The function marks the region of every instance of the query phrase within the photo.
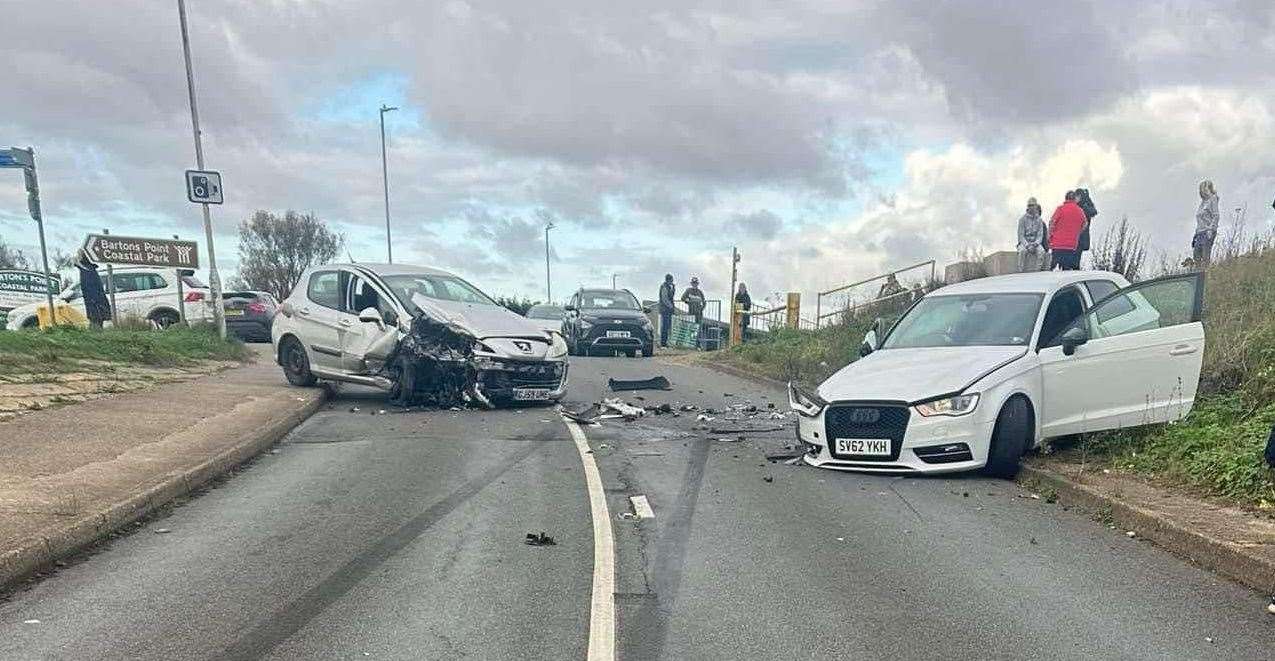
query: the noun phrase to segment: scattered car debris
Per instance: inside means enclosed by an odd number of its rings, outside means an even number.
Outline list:
[[[167,528],[158,528],[154,530],[155,535],[156,534],[165,534],[170,533],[173,531],[171,529]]]
[[[618,514],[618,518],[624,520],[629,520],[638,518],[637,515],[631,512],[621,512]]]
[[[1136,532],[1132,530],[1130,530],[1125,533],[1126,537],[1131,538],[1137,537],[1136,536]]]
[[[608,383],[610,390],[614,392],[625,391],[650,390],[671,390],[672,386],[668,379],[663,376],[656,376],[646,379],[634,379],[632,380],[609,378]]]
[[[645,494],[644,495],[632,496],[629,499],[632,505],[635,517],[643,519],[655,518],[654,512]]]
[[[1275,615],[1275,596],[1272,596],[1270,602],[1267,607],[1268,613]]]
[[[708,422],[714,420],[714,418],[702,413],[697,416],[696,420],[699,422]]]
[[[534,533],[527,533],[524,543],[533,546],[551,546],[556,545],[555,539],[542,531],[538,534]]]
[[[716,439],[719,442],[727,443],[738,442],[744,440],[744,436],[739,436],[734,438],[724,437]]]
[[[629,405],[619,398],[609,398],[604,400],[601,404],[603,408],[610,410],[627,420],[635,419],[645,414],[645,410],[641,408]]]
[[[42,620],[36,619],[28,619],[23,621],[23,624],[40,624]]]
[[[594,404],[589,407],[579,412],[573,412],[564,408],[559,412],[565,417],[580,424],[593,425],[598,424],[597,421],[601,414],[601,408],[598,404]]]
[[[793,465],[799,460],[802,455],[802,453],[798,451],[786,451],[784,452],[770,453],[766,455],[766,459],[772,463],[784,463],[789,465]]]
[[[477,379],[478,371],[474,361],[474,348],[478,338],[457,324],[439,322],[427,315],[422,314],[413,318],[409,332],[395,346],[386,359],[380,375],[391,380],[389,403],[395,406],[409,406],[415,404],[435,405],[441,408],[455,408],[472,403],[493,409],[492,403],[480,392]]]
[[[774,479],[773,476],[768,475],[764,475],[762,479],[766,482],[769,483],[773,483]]]

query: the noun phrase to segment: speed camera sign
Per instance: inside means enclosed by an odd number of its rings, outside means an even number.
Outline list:
[[[220,173],[213,171],[205,171],[187,170],[186,175],[186,183],[189,202],[208,204],[223,204],[223,194]]]

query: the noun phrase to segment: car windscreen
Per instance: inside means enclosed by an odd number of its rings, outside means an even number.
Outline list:
[[[884,342],[882,349],[903,348],[973,346],[1021,346],[1029,343],[1043,298],[1043,294],[1031,293],[992,293],[994,294],[933,295],[923,299],[897,323]]]
[[[586,291],[579,292],[580,302],[579,307],[583,309],[609,309],[636,310],[640,309],[635,298],[629,293],[622,291]]]
[[[484,305],[497,305],[494,301],[476,288],[459,278],[453,276],[429,274],[400,274],[382,276],[382,280],[388,285],[395,295],[413,315],[420,313],[412,301],[413,294],[419,294],[423,297],[438,300]]]
[[[558,320],[562,319],[564,313],[562,307],[547,305],[537,305],[531,307],[525,315],[529,318],[535,319]]]

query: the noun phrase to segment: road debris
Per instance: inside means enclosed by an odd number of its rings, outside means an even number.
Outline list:
[[[655,518],[654,512],[645,494],[644,495],[632,496],[629,499],[633,508],[635,517],[642,519]]]
[[[635,379],[629,380],[612,378],[608,379],[608,385],[611,391],[615,392],[626,391],[649,390],[671,390],[672,386],[668,379],[663,376],[657,376],[646,379]]]
[[[1272,596],[1270,602],[1267,606],[1268,613],[1275,615],[1275,596]]]
[[[23,621],[23,624],[40,624],[42,620],[36,619],[28,619]]]
[[[389,379],[391,383],[389,403],[394,406],[409,406],[415,404],[435,405],[441,408],[456,408],[470,404],[494,409],[492,404],[480,389],[474,351],[478,338],[459,324],[436,321],[429,315],[422,314],[413,318],[409,332],[390,351],[378,376]]]
[[[587,408],[578,412],[573,412],[564,408],[560,409],[560,413],[565,417],[580,424],[591,425],[595,425],[599,424],[597,421],[601,414],[601,407],[597,404],[593,404]]]
[[[1132,530],[1130,530],[1125,533],[1126,537],[1131,538],[1137,537],[1136,536],[1136,532]]]
[[[538,534],[534,533],[527,533],[524,542],[525,544],[533,546],[551,546],[556,545],[555,539],[542,531]]]
[[[731,438],[727,437],[723,437],[716,439],[718,442],[727,443],[732,443],[741,441],[745,440],[743,436],[737,436],[739,437]]]
[[[173,531],[171,529],[167,528],[158,528],[154,530],[155,535],[156,534],[165,534],[170,533]]]
[[[762,479],[766,482],[769,483],[773,483],[774,479],[773,476],[768,475],[764,475]]]
[[[645,414],[645,410],[641,408],[630,405],[618,398],[608,398],[603,400],[601,404],[602,408],[612,411],[619,416],[627,420],[633,420]],[[605,415],[600,417],[606,417]]]

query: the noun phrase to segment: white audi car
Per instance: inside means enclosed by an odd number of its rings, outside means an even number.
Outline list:
[[[1198,273],[1170,276],[1131,285],[1117,274],[1093,270],[1015,274],[974,280],[941,288],[917,301],[886,333],[868,332],[859,358],[812,390],[789,384],[790,405],[798,415],[798,435],[806,447],[805,462],[824,468],[900,474],[935,473],[983,469],[995,476],[1013,477],[1023,454],[1047,438],[1177,420],[1189,413],[1196,395],[1204,346],[1201,310],[1204,277]]]

